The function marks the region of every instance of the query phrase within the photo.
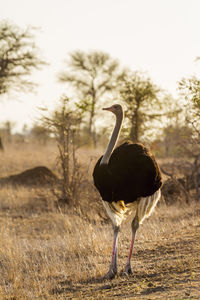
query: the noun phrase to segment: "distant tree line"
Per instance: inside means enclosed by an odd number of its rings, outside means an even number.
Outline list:
[[[111,104],[115,101],[119,101],[124,104],[125,110],[125,125],[122,133],[124,138],[128,138],[136,142],[152,141],[163,144],[164,154],[171,155],[173,151],[177,153],[179,152],[177,145],[183,142],[183,136],[192,131],[192,136],[198,136],[199,131],[198,118],[200,103],[200,80],[195,77],[181,79],[178,87],[180,91],[180,99],[174,99],[159,87],[144,73],[122,67],[117,59],[112,58],[109,54],[101,51],[74,51],[69,54],[67,61],[65,59],[65,67],[60,72],[58,76],[59,81],[66,85],[66,91],[69,86],[75,91],[72,100],[68,104],[69,108],[75,107],[81,118],[78,123],[79,130],[84,135],[87,142],[92,144],[96,147],[98,141],[105,137],[106,129],[104,118],[101,108],[105,105],[107,106]],[[41,67],[45,65],[45,61],[39,57],[39,50],[34,42],[34,28],[29,27],[24,29],[5,21],[0,23],[0,94],[8,93],[10,90],[15,89],[22,91],[33,88],[34,83],[30,81],[30,76],[33,70]],[[42,137],[48,136],[48,132],[41,128],[37,123],[32,130],[33,135]],[[175,136],[177,141],[176,146],[173,146]],[[183,106],[183,98],[185,102]]]

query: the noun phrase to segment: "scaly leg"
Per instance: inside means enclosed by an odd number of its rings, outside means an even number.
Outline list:
[[[114,238],[112,251],[112,255],[111,262],[108,273],[102,278],[106,279],[113,279],[117,273],[117,249],[118,235],[120,227],[118,226],[114,226],[113,224]]]
[[[131,225],[132,227],[132,236],[131,245],[130,247],[128,259],[126,264],[125,267],[123,274],[127,275],[132,274],[131,264],[131,260],[134,244],[136,234],[137,230],[139,227],[139,220],[137,214],[136,214],[135,218],[133,220]]]

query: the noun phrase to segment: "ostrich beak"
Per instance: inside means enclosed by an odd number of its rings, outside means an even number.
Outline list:
[[[112,113],[112,105],[111,107],[103,108],[101,109],[104,110],[111,111]]]

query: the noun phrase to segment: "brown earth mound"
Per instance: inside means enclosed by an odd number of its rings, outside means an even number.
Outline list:
[[[44,166],[37,166],[37,167],[29,169],[26,170],[18,174],[12,175],[8,177],[4,178],[0,178],[0,184],[4,184],[21,185],[43,185],[55,183],[58,179],[57,177],[51,170]]]

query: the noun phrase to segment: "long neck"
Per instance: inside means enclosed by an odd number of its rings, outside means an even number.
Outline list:
[[[104,164],[108,164],[110,157],[117,142],[119,135],[123,119],[123,112],[122,115],[116,117],[116,123],[113,131],[112,134],[111,138],[106,150],[105,154],[104,154],[100,163],[100,165]]]

